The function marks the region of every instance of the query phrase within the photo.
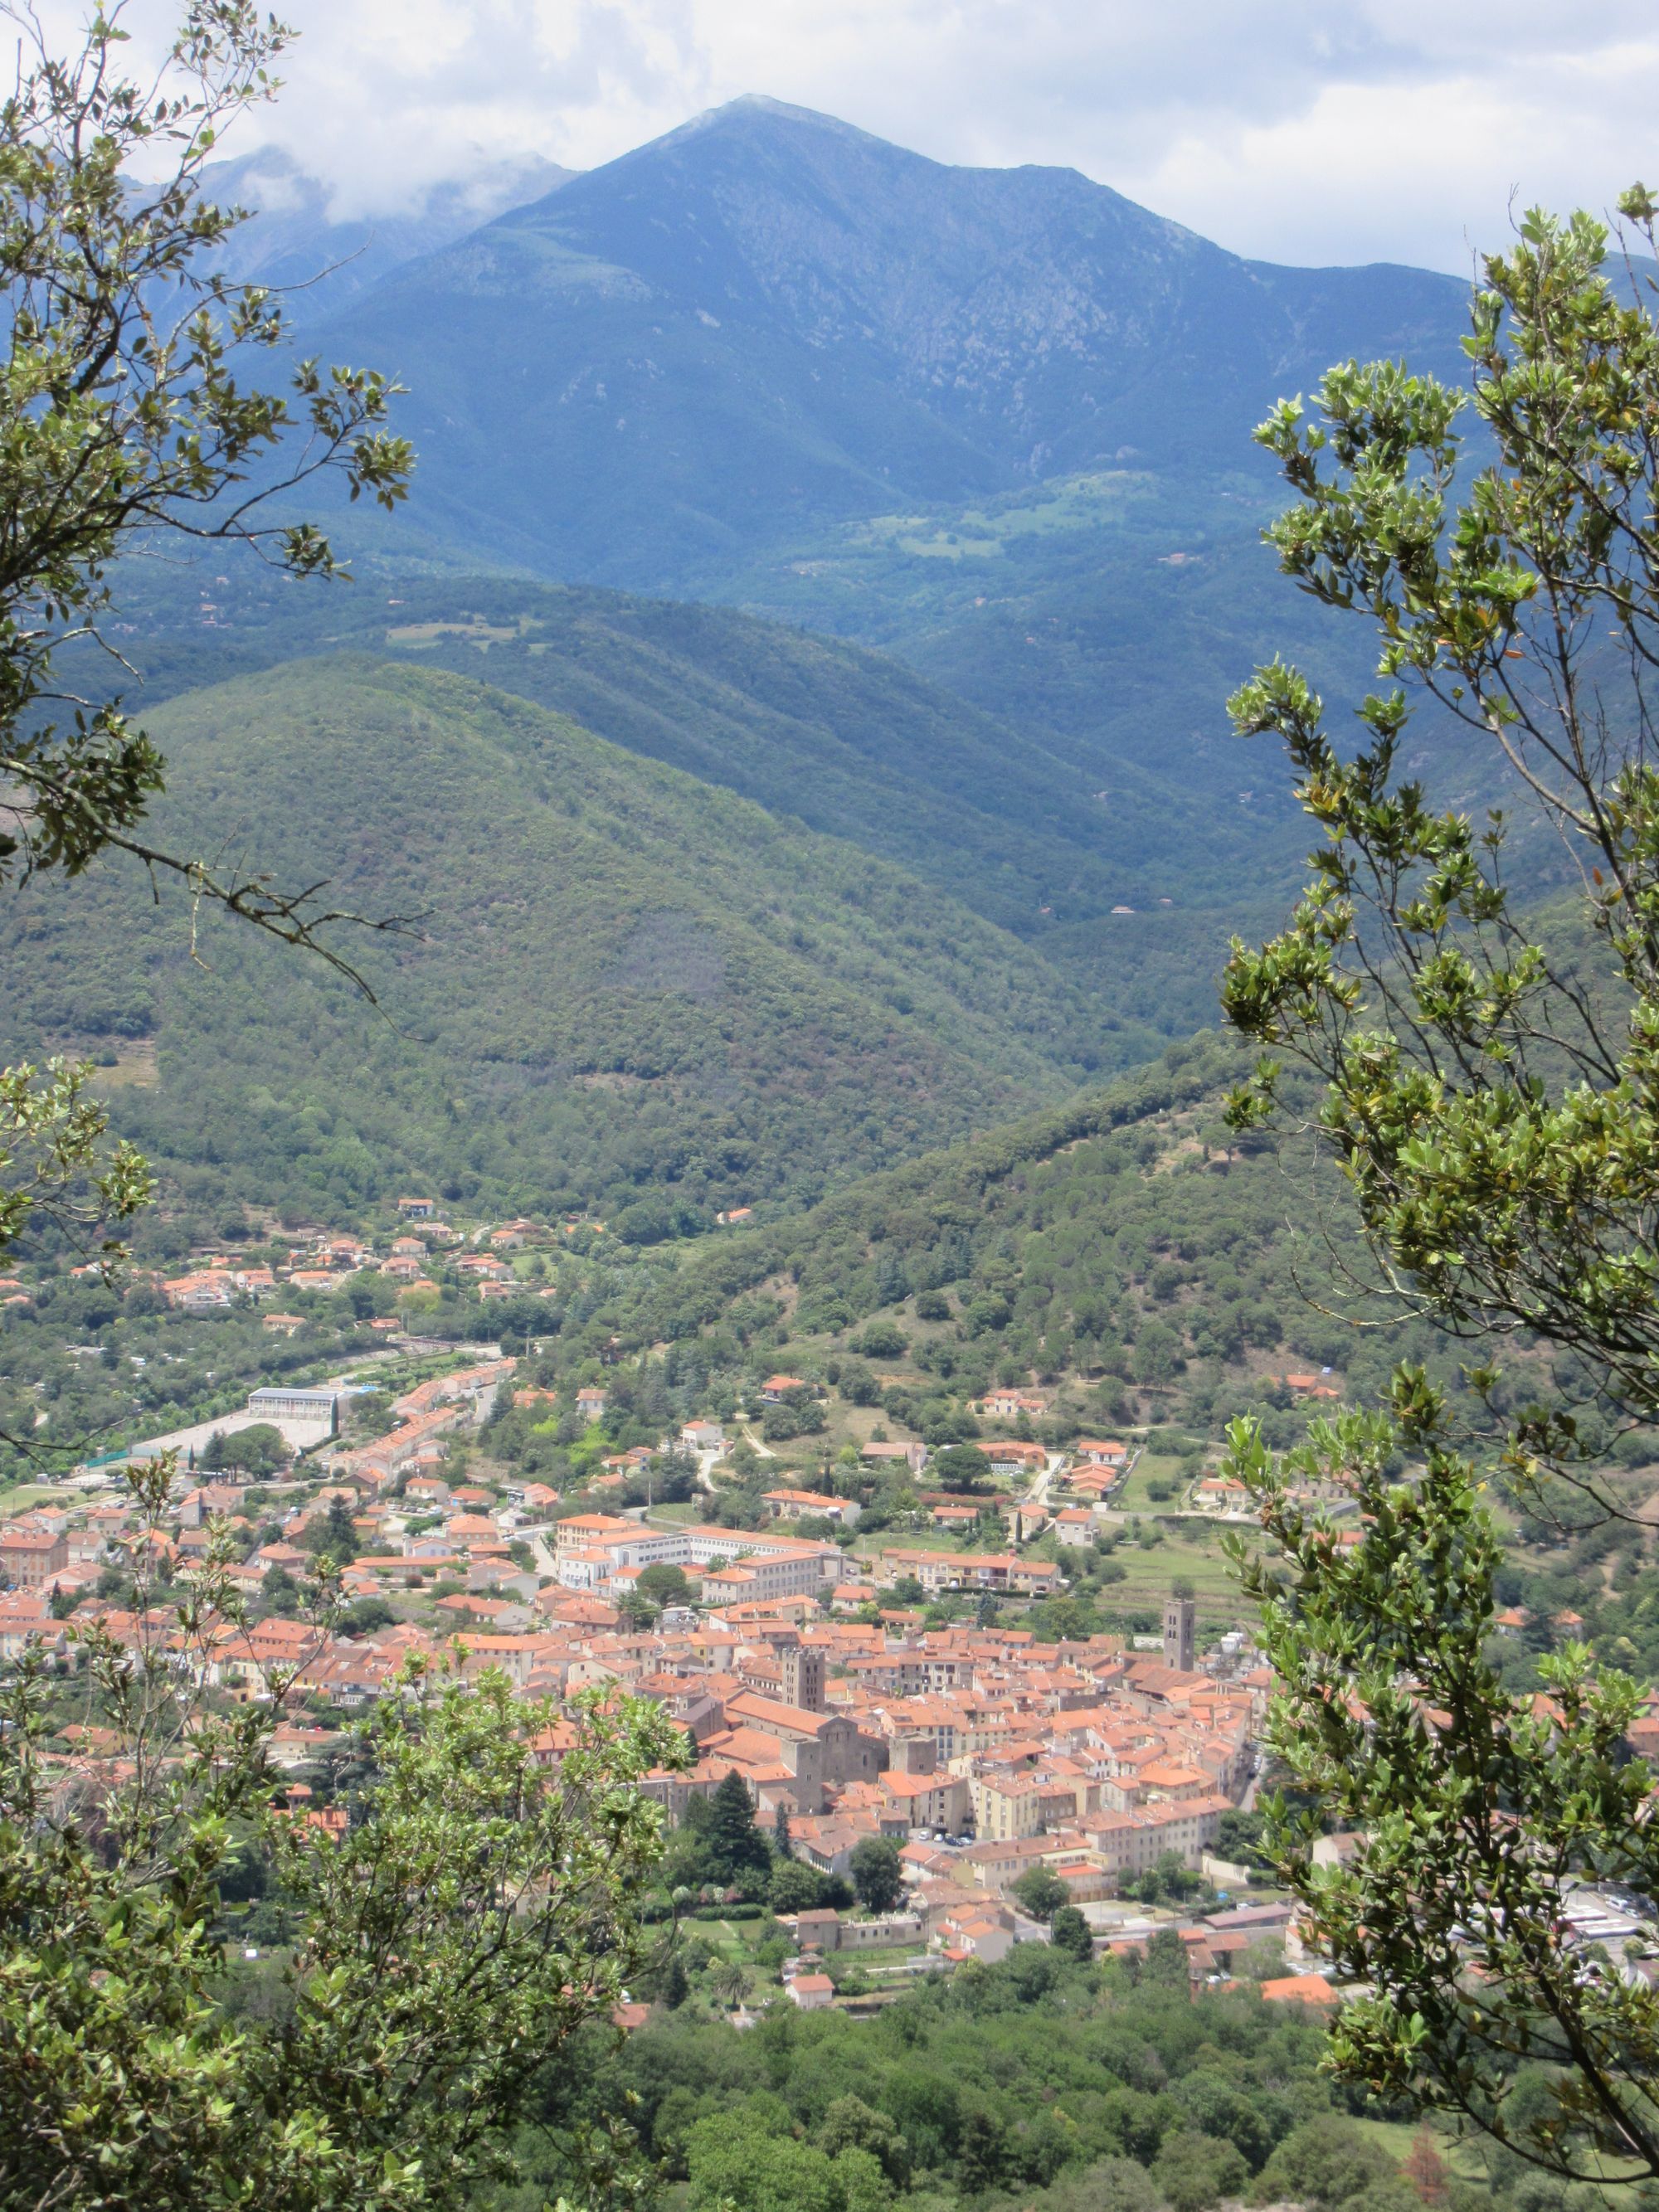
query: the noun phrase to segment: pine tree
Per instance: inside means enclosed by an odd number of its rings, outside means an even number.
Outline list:
[[[683,1961],[677,1952],[671,1959],[662,1984],[662,2001],[667,2009],[675,2010],[684,2003],[690,1993],[690,1983]]]
[[[960,2193],[964,2198],[995,2189],[1002,2177],[1006,2150],[1002,2131],[995,2119],[981,2110],[970,2111],[963,2124],[957,2155],[957,2179]]]
[[[733,1768],[724,1777],[709,1802],[709,1818],[703,1838],[702,1859],[707,1880],[729,1883],[749,1873],[766,1874],[771,1868],[771,1854],[766,1839],[756,1826],[748,1790],[741,1775]]]
[[[1088,1923],[1080,1910],[1073,1905],[1066,1904],[1057,1909],[1051,1920],[1051,1942],[1055,1948],[1083,1962],[1091,1961],[1093,1955],[1093,1937]]]
[[[1145,1956],[1145,1978],[1150,1982],[1190,1992],[1190,1970],[1185,1945],[1177,1931],[1170,1926],[1158,1929],[1148,1941]]]

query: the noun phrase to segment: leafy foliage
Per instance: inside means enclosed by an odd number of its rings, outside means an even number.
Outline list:
[[[8,2200],[45,2205],[241,2206],[279,2190],[296,2206],[459,2207],[482,2178],[512,2172],[502,2136],[532,2071],[618,1997],[642,1955],[637,1903],[661,1853],[657,1815],[634,1785],[647,1767],[684,1756],[678,1735],[648,1709],[582,1710],[556,1770],[545,1766],[536,1744],[552,1712],[519,1702],[502,1676],[435,1678],[416,1670],[362,1724],[357,1819],[342,1832],[275,1811],[265,1747],[283,1701],[216,1711],[204,1692],[209,1659],[235,1630],[221,1543],[204,1577],[176,1605],[164,1606],[145,1565],[175,1468],[167,1459],[134,1474],[143,1526],[132,1541],[139,1609],[131,1637],[85,1632],[85,1658],[123,1759],[76,1783],[52,1756],[45,1668],[27,1660],[7,1685],[0,1753],[0,2177]],[[268,1850],[300,1939],[274,2017],[235,2008],[220,1894],[242,1848]]]
[[[278,349],[289,332],[282,299],[258,287],[236,287],[204,264],[240,219],[202,197],[202,169],[226,125],[272,93],[270,69],[290,34],[244,0],[190,0],[158,80],[149,87],[124,74],[119,9],[93,16],[77,53],[53,56],[38,18],[22,13],[17,82],[0,112],[0,283],[7,305],[8,360],[0,416],[9,524],[0,572],[0,773],[28,799],[0,840],[0,876],[48,870],[78,875],[100,852],[118,846],[285,939],[315,945],[328,916],[257,877],[222,880],[204,860],[181,860],[135,836],[164,781],[164,757],[111,702],[76,712],[68,728],[51,723],[55,656],[67,638],[98,635],[108,607],[108,564],[147,532],[257,544],[291,576],[332,573],[329,542],[313,525],[261,521],[265,503],[331,472],[389,509],[404,496],[412,451],[385,429],[392,388],[375,372],[297,364],[286,397],[240,380],[236,356]]]
[[[1473,1388],[1506,1426],[1500,1450],[1461,1451],[1442,1396],[1412,1367],[1397,1371],[1387,1413],[1344,1416],[1276,1468],[1252,1423],[1235,1426],[1231,1463],[1252,1490],[1282,1564],[1243,1565],[1283,1687],[1273,1738],[1292,1778],[1362,1838],[1351,1864],[1316,1869],[1305,1819],[1276,1808],[1271,1846],[1331,1955],[1371,1986],[1334,2027],[1334,2062],[1347,2076],[1463,2116],[1547,2172],[1590,2182],[1659,2175],[1659,2010],[1646,1984],[1586,1956],[1563,1935],[1570,1891],[1590,1879],[1653,1889],[1649,1771],[1624,1755],[1638,1692],[1573,1638],[1537,1664],[1545,1697],[1522,1694],[1491,1650],[1503,1553],[1486,1491],[1489,1466],[1537,1522],[1559,1517],[1582,1534],[1631,1510],[1607,1434],[1650,1426],[1659,1406],[1655,1258],[1655,1035],[1659,1033],[1659,788],[1647,747],[1655,628],[1656,458],[1647,422],[1659,399],[1659,333],[1648,302],[1607,282],[1603,227],[1531,214],[1511,254],[1490,259],[1473,315],[1474,409],[1495,453],[1454,506],[1462,396],[1388,363],[1332,371],[1313,426],[1288,402],[1261,428],[1297,499],[1271,533],[1285,569],[1317,598],[1370,616],[1390,690],[1362,702],[1360,751],[1345,761],[1324,731],[1322,703],[1298,671],[1275,662],[1231,702],[1239,728],[1281,735],[1326,842],[1291,927],[1258,953],[1235,948],[1225,1002],[1238,1028],[1310,1063],[1326,1081],[1322,1112],[1389,1294],[1480,1347]],[[1581,928],[1552,941],[1518,908],[1506,868],[1507,816],[1435,811],[1401,764],[1411,685],[1437,701],[1488,746],[1492,790],[1529,806],[1581,856]],[[1548,1347],[1539,1396],[1504,1401],[1492,1340]],[[1357,1542],[1288,1496],[1287,1482],[1311,1472],[1358,1507]],[[1231,1104],[1235,1126],[1258,1127],[1273,1105],[1279,1070],[1267,1059]],[[1638,186],[1623,204],[1651,246],[1656,204]]]

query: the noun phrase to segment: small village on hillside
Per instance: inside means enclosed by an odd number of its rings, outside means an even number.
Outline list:
[[[406,1311],[374,1328],[379,1343],[327,1381],[257,1382],[237,1412],[83,1462],[0,1522],[0,1666],[39,1652],[61,1677],[64,1767],[96,1772],[107,1754],[97,1725],[73,1721],[78,1634],[92,1622],[137,1649],[210,1558],[239,1605],[204,1651],[177,1646],[213,1698],[283,1700],[272,1747],[295,1817],[333,1821],[330,1759],[372,1700],[401,1692],[410,1662],[503,1674],[525,1700],[627,1695],[657,1701],[686,1732],[691,1763],[647,1782],[672,1825],[695,1824],[735,1777],[755,1823],[819,1880],[794,1897],[777,1975],[797,2005],[865,2004],[910,1974],[1002,1959],[1018,1941],[1049,1940],[1059,1905],[1076,1907],[1095,1949],[1138,1956],[1162,1927],[1179,1933],[1195,1984],[1225,1981],[1246,1953],[1279,1969],[1259,1977],[1268,1996],[1326,2005],[1339,1993],[1302,1945],[1289,1903],[1252,1886],[1260,1737],[1273,1680],[1241,1626],[1204,1632],[1191,1584],[1172,1577],[1152,1633],[1054,1635],[1040,1626],[1067,1575],[1121,1528],[1143,1437],[1037,1440],[1047,1400],[1029,1384],[994,1386],[977,1404],[988,1485],[968,1497],[929,1486],[948,1456],[915,1437],[865,1442],[851,1480],[818,1489],[781,1461],[746,1527],[718,1517],[734,1449],[760,1450],[766,1411],[809,1401],[816,1386],[785,1371],[762,1376],[736,1413],[691,1414],[652,1443],[603,1450],[617,1376],[556,1388],[533,1380],[535,1354],[422,1339]],[[377,1255],[366,1239],[320,1237],[282,1272],[222,1256],[157,1285],[170,1304],[207,1313],[253,1309],[281,1334],[284,1294],[317,1294],[370,1271],[405,1294],[447,1240],[480,1306],[523,1287],[512,1261],[551,1233],[524,1220],[460,1234],[406,1199],[414,1223]],[[590,1447],[581,1480],[564,1490],[489,1456],[485,1431],[511,1413],[553,1419],[564,1395]],[[911,1485],[914,1530],[860,1534],[860,1486],[872,1474]],[[124,1484],[126,1466],[167,1454],[172,1474],[162,1524],[145,1528]],[[1239,1486],[1212,1469],[1194,1473],[1178,1503],[1188,1516],[1243,1522]],[[1629,1906],[1585,1891],[1585,1940],[1645,1945],[1647,1928]],[[859,1910],[848,1878],[868,1843],[891,1844],[898,1886]],[[716,1880],[681,1900],[708,1913],[754,1908]]]

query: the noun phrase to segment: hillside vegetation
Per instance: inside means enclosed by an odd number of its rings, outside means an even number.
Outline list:
[[[827,1183],[1068,1091],[1089,1065],[1130,1064],[1155,1048],[1147,1033],[1114,1019],[1018,941],[912,875],[594,737],[568,720],[453,674],[346,657],[287,666],[175,701],[153,720],[187,802],[159,810],[164,836],[193,849],[229,849],[289,883],[328,878],[330,902],[419,919],[418,934],[352,943],[382,1002],[378,1013],[316,966],[204,919],[195,941],[185,902],[111,866],[70,891],[40,883],[11,904],[3,941],[9,1056],[47,1044],[99,1048],[116,1060],[119,1125],[149,1147],[181,1188],[296,1206],[359,1207],[416,1180],[509,1206],[622,1206],[642,1189],[669,1193],[696,1218],[755,1194],[815,1196]]]
[[[1156,1065],[1004,1127],[854,1183],[811,1208],[593,1283],[590,1291],[551,1315],[561,1368],[569,1371],[614,1333],[642,1349],[667,1340],[674,1364],[751,1377],[787,1351],[791,1372],[830,1379],[854,1403],[868,1382],[898,1423],[937,1443],[974,1431],[969,1405],[994,1381],[1045,1385],[1060,1426],[1127,1419],[1176,1420],[1206,1435],[1248,1402],[1288,1409],[1285,1371],[1331,1367],[1334,1386],[1363,1395],[1382,1387],[1391,1360],[1409,1353],[1451,1377],[1449,1348],[1422,1324],[1355,1331],[1348,1318],[1379,1319],[1336,1172],[1304,1138],[1237,1146],[1222,1123],[1221,1097],[1242,1070],[1235,1046],[1213,1034],[1169,1049]]]
[[[612,743],[669,764],[930,878],[976,912],[1030,939],[1056,939],[1067,924],[1170,895],[1178,907],[1236,897],[1242,873],[1265,867],[1261,821],[1224,810],[1152,767],[1113,757],[1110,788],[1100,790],[1101,758],[1070,758],[1018,722],[993,718],[888,655],[723,608],[484,574],[424,578],[374,572],[357,586],[294,592],[249,563],[226,574],[132,568],[121,579],[122,607],[136,634],[143,704],[308,653],[348,647],[465,673],[567,714]],[[1292,849],[1282,806],[1276,874],[1288,887]]]

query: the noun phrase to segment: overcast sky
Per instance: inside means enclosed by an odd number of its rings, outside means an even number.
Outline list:
[[[1659,12],[1649,0],[287,0],[279,10],[302,30],[282,104],[260,126],[337,186],[342,210],[383,211],[422,186],[505,154],[535,153],[578,168],[600,164],[708,106],[751,91],[823,110],[948,162],[1070,165],[1239,252],[1292,262],[1403,259],[1466,273],[1474,246],[1502,239],[1511,201],[1605,207],[1638,174],[1659,185]],[[168,0],[132,0],[134,27],[169,19]]]

